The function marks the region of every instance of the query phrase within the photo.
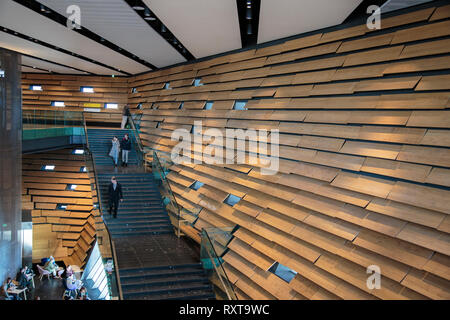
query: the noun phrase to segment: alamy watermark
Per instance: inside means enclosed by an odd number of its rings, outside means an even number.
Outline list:
[[[66,13],[69,15],[66,22],[67,28],[72,29],[81,29],[81,10],[79,6],[77,5],[69,5],[66,9]]]
[[[368,18],[366,22],[366,25],[369,30],[377,30],[381,29],[381,9],[379,6],[375,5],[371,5],[368,7],[366,13],[371,14]]]
[[[203,163],[210,164],[248,164],[257,166],[261,168],[261,174],[266,175],[273,175],[277,173],[279,169],[279,129],[273,129],[269,130],[263,129],[228,129],[208,128],[203,131],[203,126],[202,121],[194,121],[194,131],[192,135],[187,129],[179,128],[173,131],[171,137],[171,141],[180,141],[174,147],[171,152],[171,158],[174,163],[179,164],[199,164]]]
[[[366,273],[371,275],[367,278],[366,283],[366,285],[368,289],[372,290],[373,289],[380,289],[381,287],[381,270],[379,266],[375,265],[369,265],[366,270]]]

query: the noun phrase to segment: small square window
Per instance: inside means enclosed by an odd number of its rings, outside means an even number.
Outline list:
[[[138,93],[137,88],[132,88],[132,92],[131,90],[132,93],[137,93],[137,91]]]
[[[106,103],[105,106],[106,109],[118,109],[118,104],[116,103]]]
[[[72,190],[72,191],[77,189],[78,186],[74,184],[71,184],[67,185],[66,191],[67,190]]]
[[[241,199],[241,198],[236,196],[232,194],[229,194],[225,200],[224,199],[224,203],[229,204],[227,205],[233,206],[238,203]]]
[[[204,185],[203,183],[199,181],[196,181],[189,187],[194,190],[198,190],[200,188]]]
[[[171,89],[170,86],[170,82],[166,82],[164,85],[164,89]]]
[[[81,92],[86,93],[94,93],[94,88],[92,87],[87,87],[83,86],[82,88],[81,86]]]
[[[208,103],[207,101],[204,107],[204,110],[211,110],[214,102],[210,101]]]
[[[297,273],[297,272],[283,265],[278,262],[275,262],[269,269],[268,271],[274,274],[280,278],[288,283],[294,278]]]
[[[84,149],[75,149],[72,153],[72,154],[79,155],[83,155],[84,153]]]
[[[5,73],[4,70],[0,70],[0,77],[4,77]]]
[[[140,111],[143,107],[142,103],[140,103],[137,105],[137,109],[140,109]]]
[[[58,204],[57,206],[57,210],[67,210],[67,206],[69,205],[66,204]]]
[[[84,166],[80,168],[80,172],[87,172],[87,168],[88,167]]]
[[[247,110],[246,105],[247,101],[235,101],[233,108],[235,110]]]
[[[42,91],[42,86],[40,85],[30,85],[29,89],[35,91]]]
[[[52,104],[52,106],[57,107],[65,107],[65,103],[62,101],[53,101]]]
[[[55,165],[44,165],[41,169],[41,170],[50,171],[54,171],[55,167]]]
[[[201,78],[196,78],[194,81],[194,86],[202,86],[203,84],[201,82]]]

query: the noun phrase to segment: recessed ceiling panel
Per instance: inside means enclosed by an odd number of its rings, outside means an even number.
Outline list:
[[[146,4],[181,42],[196,58],[199,58],[232,50],[241,48],[241,44],[239,24],[237,8],[235,0],[143,0]]]
[[[65,13],[69,5],[77,5],[80,7],[81,19],[81,25],[93,32],[144,60],[158,67],[162,67],[186,61],[186,59],[179,53],[164,39],[154,30],[123,0],[41,0],[40,2],[64,16],[69,16]]]
[[[133,74],[150,70],[149,68],[126,57],[74,31],[19,4],[10,0],[0,0],[0,25],[13,30],[53,45],[105,64]],[[105,11],[108,12],[108,5],[105,4]]]
[[[261,3],[258,38],[258,43],[262,43],[307,32],[336,25],[342,23],[345,19],[363,0],[266,0],[262,0]]]
[[[22,56],[22,63],[23,65],[27,65],[32,67],[36,67],[42,69],[48,70],[52,72],[68,74],[80,74],[82,75],[87,74],[81,71],[51,63],[30,57],[26,56]]]
[[[0,46],[10,50],[40,58],[86,71],[98,74],[104,75],[119,74],[115,71],[72,56],[40,45],[0,31]]]

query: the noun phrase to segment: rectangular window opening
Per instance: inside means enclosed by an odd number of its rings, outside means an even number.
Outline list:
[[[57,206],[57,210],[67,210],[67,206],[69,205],[66,204],[58,204]]]
[[[80,168],[80,172],[87,172],[87,168],[88,167],[84,166]]]
[[[203,84],[201,82],[201,78],[197,78],[195,79],[194,80],[194,86],[202,86]]]
[[[35,91],[42,91],[42,86],[40,85],[30,85],[29,89]]]
[[[190,188],[194,190],[198,190],[200,188],[205,184],[201,182],[196,180],[193,184],[191,184]]]
[[[81,88],[81,92],[86,93],[94,93],[94,88],[92,87],[82,86]]]
[[[55,169],[55,165],[45,165],[43,166],[42,166],[41,170],[48,171],[54,171]]]
[[[206,103],[204,107],[204,110],[211,110],[213,106],[214,101],[213,103],[213,101],[210,101],[206,102]]]
[[[106,103],[105,105],[105,109],[118,109],[118,104],[116,103]]]
[[[164,85],[164,89],[171,89],[170,86],[170,82],[166,82]]]
[[[68,184],[66,188],[66,190],[72,190],[72,191],[76,190],[78,186],[75,184]]]
[[[223,202],[231,206],[233,206],[238,203],[241,199],[241,198],[236,196],[232,194],[229,194],[225,200]]]
[[[53,101],[52,104],[52,106],[57,107],[65,107],[65,103],[62,101]]]
[[[269,269],[268,271],[274,274],[283,280],[288,283],[290,283],[297,273],[297,272],[283,265],[278,262],[275,262]]]
[[[77,149],[73,150],[72,154],[79,155],[83,155],[85,151],[83,150],[85,149]]]
[[[247,101],[246,100],[244,101],[235,101],[233,108],[233,110],[247,110],[246,105]]]

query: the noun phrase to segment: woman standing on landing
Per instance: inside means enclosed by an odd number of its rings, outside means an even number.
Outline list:
[[[114,159],[114,163],[117,168],[118,163],[118,159],[120,150],[120,142],[116,136],[114,136],[112,140],[112,147],[110,152],[109,155],[110,156]]]

